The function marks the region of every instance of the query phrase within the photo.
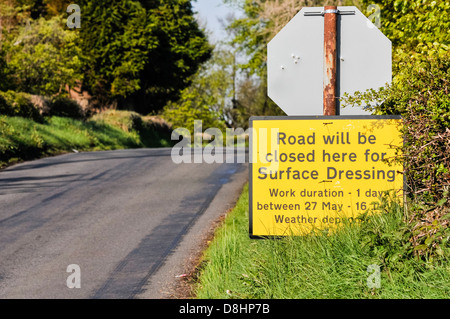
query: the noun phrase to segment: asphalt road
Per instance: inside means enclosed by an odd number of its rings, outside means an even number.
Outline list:
[[[178,276],[187,271],[188,261],[196,251],[213,223],[233,206],[248,177],[247,164],[234,163],[214,164],[176,164],[172,162],[169,149],[139,149],[118,151],[68,154],[15,165],[0,172],[0,298],[40,298],[47,299],[78,298],[89,299],[170,298]],[[69,288],[67,281],[70,275],[72,283],[80,282],[80,288]],[[79,265],[79,271],[68,270],[68,265]]]

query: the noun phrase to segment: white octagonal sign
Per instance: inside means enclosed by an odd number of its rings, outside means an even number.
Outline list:
[[[312,7],[303,9],[268,43],[268,96],[288,115],[323,115],[324,22],[324,17],[320,15],[305,15],[305,13],[322,12],[324,7]],[[376,89],[392,81],[392,43],[371,21],[354,6],[338,7],[341,12],[354,12],[354,14],[338,15],[337,28],[338,32],[337,41],[338,51],[337,88],[338,96],[342,96],[346,92],[351,94],[357,91],[364,91],[371,88]],[[352,107],[340,108],[337,102],[337,115],[371,115],[362,107]]]

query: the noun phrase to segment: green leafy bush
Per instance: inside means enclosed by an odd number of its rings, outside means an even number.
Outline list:
[[[81,51],[78,46],[79,41],[76,33],[67,29],[64,19],[64,15],[60,15],[47,20],[42,17],[35,20],[30,20],[23,26],[18,26],[10,37],[13,45],[9,45],[7,53],[9,57],[8,67],[11,71],[10,77],[16,89],[14,90],[39,95],[50,96],[63,93],[66,85],[70,87],[76,86],[76,81],[82,79],[81,71],[81,63],[80,59]]]
[[[408,196],[412,215],[410,222],[413,227],[413,232],[409,233],[414,247],[414,254],[424,256],[428,258],[443,256],[442,246],[448,238],[450,203],[449,191],[450,183],[450,55],[432,49],[427,55],[414,55],[400,63],[400,70],[392,84],[378,90],[370,90],[366,92],[357,92],[353,97],[346,96],[343,100],[347,105],[364,104],[369,101],[379,101],[378,105],[372,108],[375,114],[402,114],[404,124],[403,128],[404,144],[398,148],[398,154],[395,160],[403,163]]]
[[[76,101],[69,98],[59,96],[54,98],[53,98],[49,104],[49,107],[45,115],[50,116],[54,116],[67,117],[75,119],[84,119],[85,115],[79,104]]]
[[[213,84],[206,78],[202,78],[198,73],[192,85],[181,92],[181,96],[177,101],[169,102],[164,108],[161,113],[161,117],[171,124],[172,128],[186,128],[193,137],[194,133],[194,121],[198,120],[202,120],[202,129],[203,131],[209,128],[217,128],[224,131],[226,126],[223,114],[224,102],[217,99],[218,94],[211,93]],[[222,98],[227,99],[224,95]]]
[[[5,92],[0,92],[0,115],[15,116],[23,117],[32,119],[36,121],[41,122],[42,118],[38,110],[31,101],[31,96],[25,93],[10,91]]]
[[[194,133],[194,121],[198,120],[202,120],[202,129],[203,131],[209,128],[218,128],[225,131],[225,126],[224,122],[218,119],[215,112],[210,110],[207,105],[193,107],[191,101],[187,101],[183,102],[178,103],[180,104],[171,103],[165,108],[161,116],[166,120],[175,128],[184,128],[188,129],[192,137]]]
[[[108,110],[94,115],[91,120],[99,123],[103,123],[120,129],[120,130],[136,136],[140,141],[144,147],[153,147],[170,146],[173,144],[171,138],[172,128],[167,122],[157,117],[148,116],[144,117],[135,112],[131,111]]]
[[[69,98],[60,96],[54,97],[50,99],[46,102],[46,106],[41,112],[37,106],[32,102],[32,95],[25,93],[12,91],[10,90],[6,92],[0,92],[0,115],[15,116],[26,118],[42,123],[44,116],[54,116],[67,117],[75,119],[84,119],[85,115],[79,104],[75,101]]]
[[[348,105],[364,104],[369,101],[379,101],[378,105],[372,108],[375,114],[399,114],[403,116],[404,124],[403,132],[404,136],[404,145],[400,146],[397,160],[404,162],[404,172],[406,176],[409,195],[419,195],[427,201],[438,202],[443,198],[450,184],[450,142],[450,55],[435,52],[427,56],[418,55],[402,63],[401,71],[392,84],[379,90],[371,90],[367,92],[357,92],[353,97],[346,96],[343,100]]]

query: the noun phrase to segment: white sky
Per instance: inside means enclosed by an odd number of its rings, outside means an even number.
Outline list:
[[[234,11],[227,5],[223,4],[223,0],[193,0],[192,3],[195,12],[198,12],[200,24],[202,26],[204,26],[204,22],[206,22],[206,27],[212,34],[211,42],[214,42],[218,40],[222,40],[226,35],[220,22],[219,21],[220,18],[225,18],[227,14]]]

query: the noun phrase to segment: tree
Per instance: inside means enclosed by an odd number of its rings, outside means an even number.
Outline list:
[[[157,47],[159,41],[153,33],[154,23],[138,1],[89,1],[85,0],[80,2],[82,18],[82,27],[78,31],[81,50],[83,67],[85,71],[83,85],[83,89],[87,90],[100,105],[106,105],[121,98],[125,98],[141,88],[139,74],[143,69],[148,60],[147,56],[149,51]]]
[[[232,54],[228,51],[217,45],[210,60],[201,66],[198,72],[193,76],[191,85],[182,91],[179,100],[168,103],[162,112],[162,116],[175,127],[183,127],[189,129],[192,135],[194,126],[194,120],[202,120],[203,124],[203,129],[212,128],[224,129],[227,123],[229,126],[231,121],[229,112],[232,108],[233,90],[232,65]]]
[[[82,0],[77,2],[81,9],[82,28],[72,30],[65,25],[63,17],[67,18],[66,8],[70,1],[62,0],[0,0],[0,71],[2,76],[0,88],[15,89],[35,94],[53,95],[63,93],[61,89],[81,80],[82,90],[90,93],[92,104],[104,107],[114,105],[135,110],[144,114],[160,110],[169,100],[176,101],[179,97],[182,90],[189,86],[192,77],[203,63],[210,58],[212,49],[196,22],[190,0],[126,0],[100,1]],[[9,73],[14,81],[6,80]],[[15,87],[5,85],[13,83]]]
[[[249,127],[249,120],[251,116],[260,115],[270,116],[283,115],[283,111],[272,102],[268,100],[266,90],[267,86],[260,82],[263,81],[257,77],[246,75],[240,83],[237,94],[237,100],[238,104],[237,108],[233,110],[233,118],[234,126],[246,129]],[[273,107],[268,107],[266,103],[273,103]]]
[[[83,62],[86,73],[83,85],[92,95],[96,96],[100,104],[116,103],[120,106],[131,108],[143,114],[159,110],[169,101],[177,100],[181,91],[189,85],[192,75],[196,73],[200,65],[210,57],[211,49],[204,35],[196,23],[190,2],[186,0],[110,1],[103,0],[94,2],[82,0],[80,4],[83,19],[80,31],[80,41],[83,52]]]
[[[158,39],[158,47],[150,52],[148,57],[150,62],[146,64],[144,69],[141,73],[142,88],[132,96],[131,101],[137,101],[136,105],[141,106],[137,111],[144,112],[148,110],[156,111],[160,109],[169,101],[176,101],[179,97],[181,91],[190,85],[192,76],[196,74],[202,64],[211,58],[212,49],[204,33],[200,28],[194,16],[190,0],[147,0],[141,2],[148,11],[148,15],[154,18],[157,26],[156,34]],[[147,101],[151,101],[151,105],[147,105]]]
[[[67,7],[72,3],[78,3],[73,1],[67,0],[42,0],[45,5],[45,12],[49,17],[57,15],[59,15],[64,12],[66,12]]]
[[[46,15],[47,11],[46,10],[46,6],[44,2],[44,0],[14,0],[14,5],[16,5],[20,7],[27,7],[29,12],[32,19],[37,19]]]
[[[433,54],[432,51],[447,52],[450,48],[450,1],[414,0],[360,0],[358,2],[363,9],[368,7],[369,4],[375,4],[380,7],[381,17],[381,31],[393,42],[393,57],[394,75],[397,75],[405,62],[406,62],[413,56]]]
[[[248,128],[249,116],[261,114],[272,115],[278,114],[263,109],[267,99],[265,92],[265,86],[257,77],[241,67],[246,58],[240,51],[238,44],[232,41],[218,41],[215,45],[212,58],[202,66],[200,70],[193,78],[191,86],[183,91],[179,100],[168,104],[163,113],[163,117],[174,125],[188,128],[192,130],[194,120],[203,120],[205,128],[226,126],[236,128]],[[231,15],[222,21],[225,27],[236,19]],[[226,28],[228,35],[227,39],[233,38],[235,29]],[[274,110],[280,110],[275,105]]]
[[[8,51],[9,58],[8,65],[11,71],[10,77],[14,84],[16,90],[33,94],[50,96],[53,95],[66,93],[66,84],[70,87],[74,85],[77,80],[81,80],[82,76],[80,72],[81,66],[81,62],[79,58],[80,50],[76,43],[76,34],[64,28],[65,26],[63,16],[56,16],[48,20],[42,17],[35,20],[27,20],[26,24],[18,28],[18,33]]]

